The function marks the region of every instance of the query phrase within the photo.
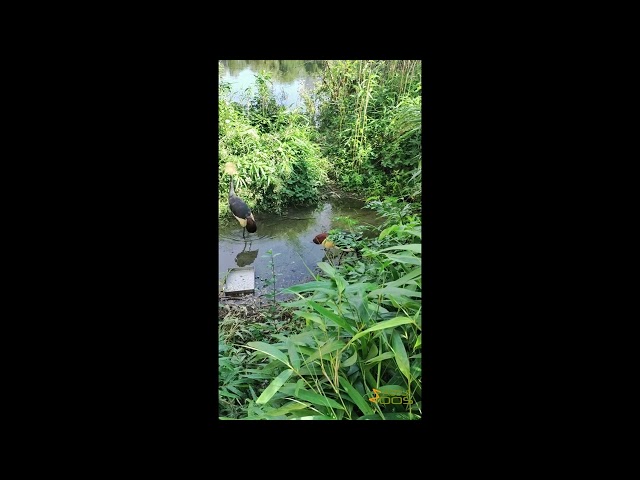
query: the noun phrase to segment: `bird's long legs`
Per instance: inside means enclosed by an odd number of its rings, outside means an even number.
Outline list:
[[[243,227],[243,238],[245,238],[245,231],[246,227]]]

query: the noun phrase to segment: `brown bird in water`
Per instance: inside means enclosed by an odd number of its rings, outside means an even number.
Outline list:
[[[328,234],[326,232],[324,233],[319,234],[313,239],[313,243],[317,244],[321,244],[323,247],[328,248],[332,248],[335,246],[334,242],[327,238]]]

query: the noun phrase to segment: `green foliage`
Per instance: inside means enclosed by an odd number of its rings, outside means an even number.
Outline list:
[[[229,312],[219,324],[220,419],[414,419],[422,417],[421,340],[421,184],[421,65],[419,61],[326,61],[322,84],[310,95],[303,95],[305,112],[290,112],[277,104],[269,73],[262,71],[241,105],[228,100],[229,86],[219,82],[219,202],[221,216],[228,216],[227,201],[230,177],[223,173],[226,162],[233,162],[239,173],[233,178],[237,193],[256,213],[266,211],[280,214],[287,205],[313,204],[319,199],[323,186],[331,179],[345,189],[371,196],[366,206],[386,219],[372,238],[361,224],[344,217],[329,234],[339,258],[320,263],[314,280],[282,291],[296,296],[296,301],[276,302],[275,253],[268,251],[273,278],[266,280],[268,308],[251,315]],[[388,399],[399,392],[404,394],[402,403],[371,402],[372,398]]]
[[[391,194],[406,196],[408,188],[412,197],[417,197],[420,188],[416,188],[414,174],[420,166],[421,157],[421,61],[328,61],[321,84],[314,93],[319,102],[319,136],[325,153],[330,159],[334,168],[331,173],[343,188],[368,194],[378,195]]]
[[[232,162],[237,166],[238,174],[234,180],[236,191],[255,213],[264,212],[281,213],[287,205],[305,205],[315,203],[319,198],[320,189],[327,181],[328,162],[321,154],[319,146],[312,139],[314,129],[303,115],[297,112],[290,112],[276,103],[268,73],[256,75],[256,90],[247,108],[227,99],[228,85],[220,84],[219,101],[219,192],[220,216],[228,216],[228,208],[224,208],[228,199],[229,177],[224,172],[225,163]]]
[[[297,296],[297,301],[281,302],[281,306],[306,325],[303,329],[291,335],[277,335],[275,340],[246,342],[243,346],[265,362],[254,370],[263,376],[264,383],[256,391],[257,398],[246,398],[246,419],[419,419],[422,415],[421,340],[421,300],[422,286],[420,221],[413,215],[402,215],[403,223],[388,224],[375,239],[364,239],[354,224],[351,231],[333,231],[329,234],[339,247],[349,245],[357,253],[338,265],[322,262],[318,266],[322,273],[313,281],[282,290]],[[374,205],[391,219],[401,216],[393,199]],[[380,402],[371,402],[378,395],[382,396]]]

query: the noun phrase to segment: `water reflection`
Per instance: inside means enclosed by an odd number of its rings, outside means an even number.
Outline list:
[[[249,242],[249,250],[246,250],[247,246],[247,242],[245,242],[245,249],[236,256],[235,260],[238,267],[243,267],[247,266],[251,264],[256,260],[259,250],[258,249],[251,251],[251,245],[252,241]]]
[[[274,92],[277,103],[291,109],[303,106],[301,91],[310,91],[321,74],[325,65],[325,61],[311,60],[220,60],[224,69],[221,81],[231,84],[230,100],[245,105],[251,98],[255,92],[255,75],[263,70],[270,73]]]

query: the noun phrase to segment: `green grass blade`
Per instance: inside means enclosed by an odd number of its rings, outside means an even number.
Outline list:
[[[290,369],[287,369],[279,374],[270,384],[263,392],[260,396],[256,401],[257,404],[264,404],[268,402],[275,393],[281,388],[291,375],[294,372]]]

